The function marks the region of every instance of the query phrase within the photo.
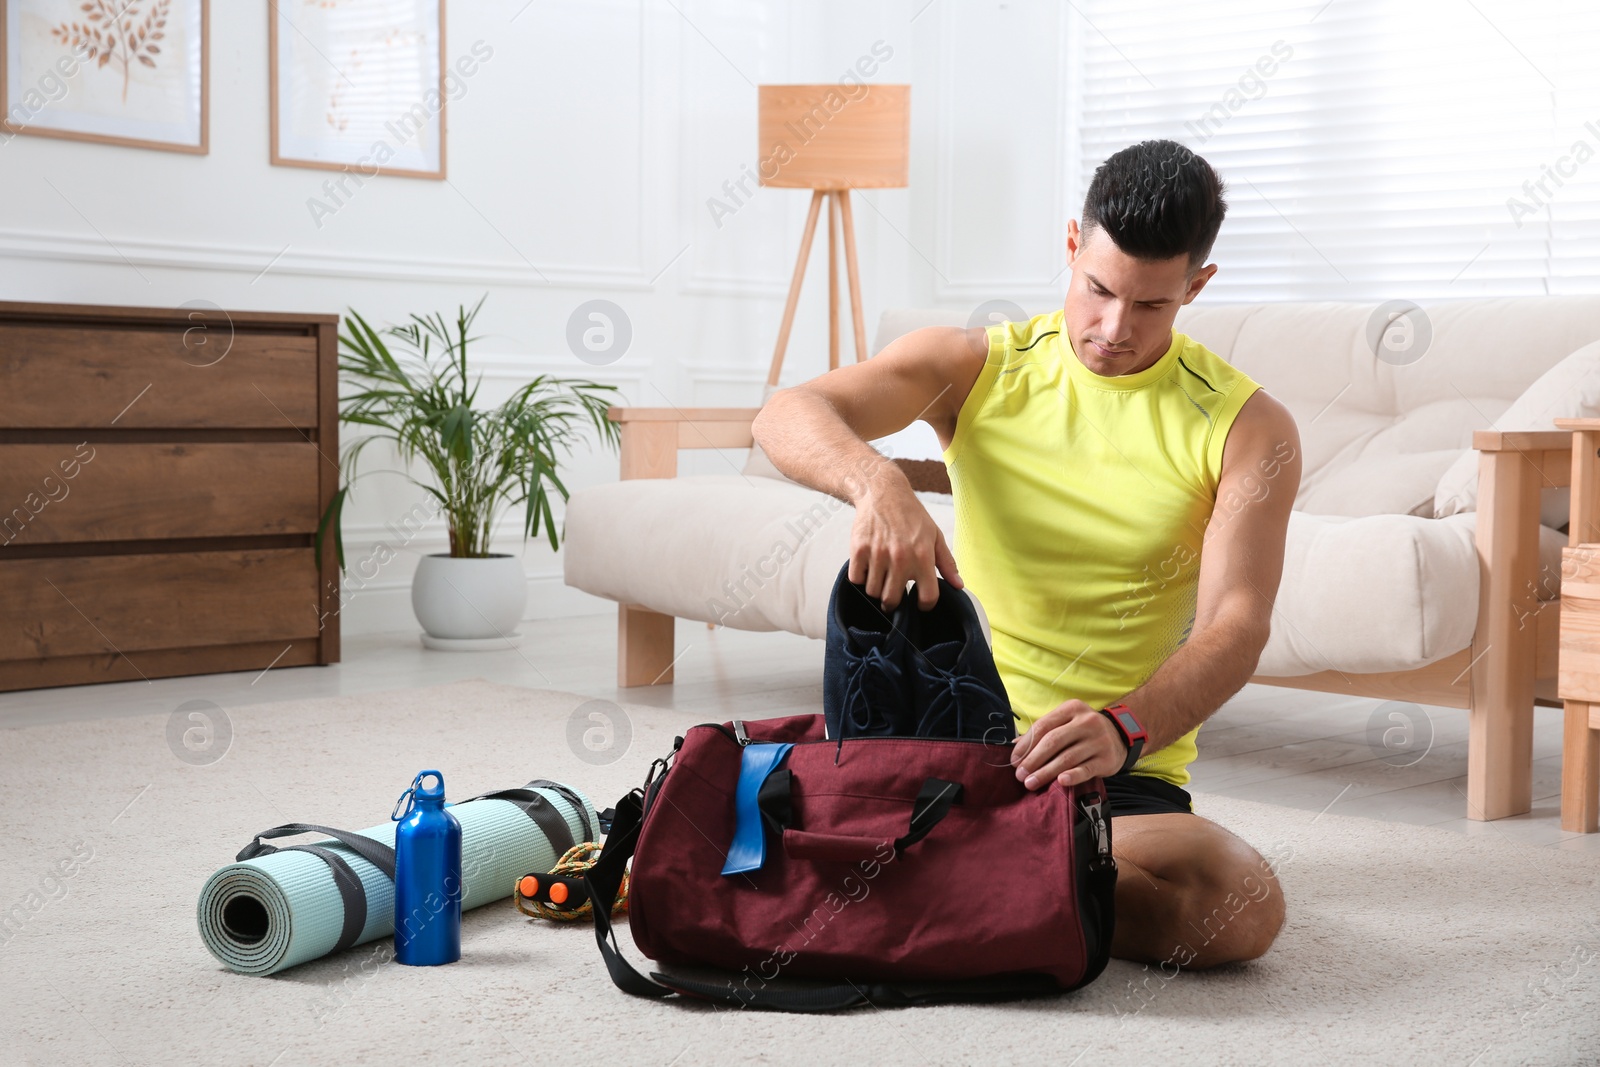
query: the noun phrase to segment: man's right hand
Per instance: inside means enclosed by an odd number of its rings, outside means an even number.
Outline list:
[[[858,497],[851,537],[848,577],[852,583],[863,584],[867,594],[877,599],[886,613],[895,609],[903,598],[907,581],[916,581],[919,609],[928,611],[938,599],[938,573],[958,589],[964,586],[944,535],[897,466],[886,460],[872,475],[865,490]]]

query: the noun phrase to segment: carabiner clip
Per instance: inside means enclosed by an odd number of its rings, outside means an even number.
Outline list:
[[[391,814],[391,821],[398,822],[405,818],[412,810],[415,790],[420,784],[423,775],[419,773],[413,781],[412,785],[401,794]],[[401,810],[403,804],[406,810]]]

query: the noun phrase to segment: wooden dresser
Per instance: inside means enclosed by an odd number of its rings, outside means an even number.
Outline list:
[[[331,542],[318,560],[313,545],[319,517],[337,487],[337,316],[222,311],[214,306],[156,309],[0,302],[0,690],[332,663],[339,659],[338,572]]]

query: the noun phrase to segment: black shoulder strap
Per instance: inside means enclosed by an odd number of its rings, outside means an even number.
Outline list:
[[[662,998],[677,994],[738,1006],[797,1012],[827,1012],[864,1005],[899,1006],[944,1002],[1003,999],[1058,994],[1064,991],[1047,975],[1015,975],[976,980],[913,984],[849,983],[790,990],[750,989],[737,983],[732,973],[723,985],[653,972],[647,978],[622,957],[610,919],[623,875],[636,847],[642,814],[642,797],[636,789],[617,802],[610,832],[597,862],[584,874],[594,909],[597,945],[611,977],[620,990],[635,996]]]

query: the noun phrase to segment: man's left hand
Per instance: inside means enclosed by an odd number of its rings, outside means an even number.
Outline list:
[[[1015,742],[1011,757],[1018,778],[1030,790],[1042,788],[1055,778],[1065,786],[1081,784],[1097,776],[1104,777],[1119,772],[1126,758],[1127,747],[1116,728],[1107,717],[1081,700],[1069,700],[1039,718]]]

